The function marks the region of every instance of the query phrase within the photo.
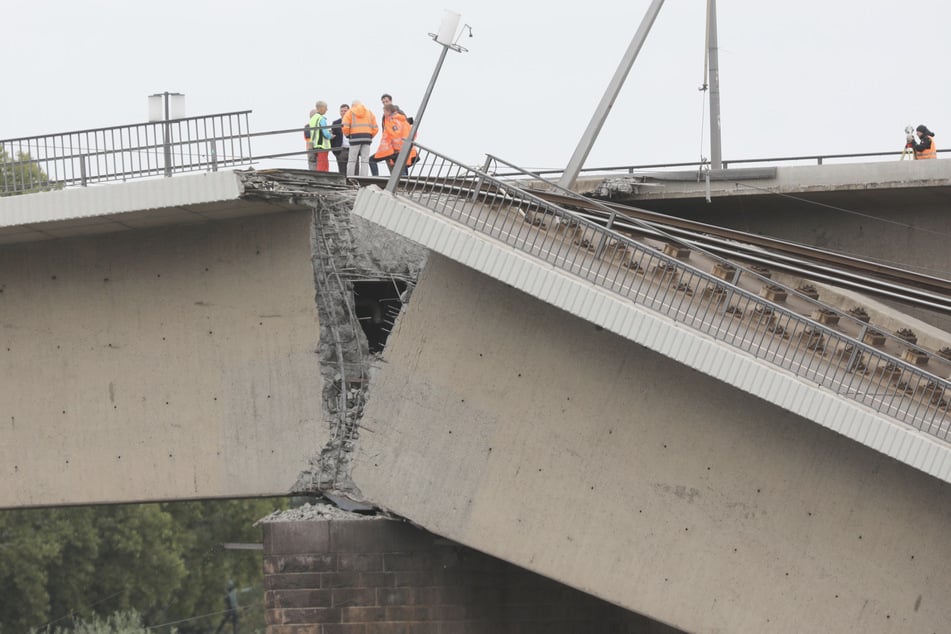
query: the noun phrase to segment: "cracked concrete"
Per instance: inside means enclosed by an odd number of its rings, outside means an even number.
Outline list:
[[[356,316],[353,282],[372,280],[401,282],[407,285],[403,297],[406,302],[427,257],[427,251],[414,243],[350,214],[355,196],[354,190],[314,194],[300,201],[314,209],[311,230],[312,257],[320,330],[320,343],[317,351],[323,383],[323,416],[329,427],[330,440],[314,453],[293,487],[293,492],[336,492],[360,499],[360,490],[350,477],[353,453],[360,434],[362,417],[373,366],[380,357],[369,352],[367,340]]]

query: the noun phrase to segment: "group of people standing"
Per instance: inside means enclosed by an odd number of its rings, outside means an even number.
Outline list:
[[[308,167],[312,170],[329,172],[329,153],[334,153],[339,173],[349,176],[379,176],[378,164],[384,161],[392,172],[405,140],[409,138],[413,122],[399,107],[393,104],[391,95],[383,94],[380,99],[383,105],[382,126],[378,125],[378,121],[373,112],[357,99],[350,104],[341,104],[339,108],[340,118],[330,122],[326,114],[328,107],[325,101],[317,101],[304,132],[308,153]],[[404,174],[417,158],[417,149],[413,147],[402,169]],[[377,151],[371,155],[370,151],[374,138],[382,131]]]

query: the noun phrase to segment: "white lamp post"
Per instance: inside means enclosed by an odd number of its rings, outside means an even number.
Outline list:
[[[171,148],[171,132],[169,121],[173,119],[180,119],[185,117],[185,95],[181,93],[166,92],[149,95],[149,122],[164,122],[163,129],[163,140],[165,167],[165,176],[170,177],[172,173]]]
[[[443,47],[438,61],[420,106],[417,112],[408,138],[403,144],[398,157],[389,178],[386,189],[390,192],[395,192],[397,182],[404,167],[427,105],[448,50],[452,49],[457,52],[466,52],[466,49],[456,44],[458,23],[460,19],[460,14],[446,9],[438,33],[428,35]],[[466,25],[462,28],[469,28],[471,38],[471,29]]]

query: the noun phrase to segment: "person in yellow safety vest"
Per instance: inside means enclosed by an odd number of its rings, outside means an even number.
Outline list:
[[[359,176],[368,176],[367,160],[370,155],[370,147],[373,138],[378,133],[379,129],[375,115],[359,100],[354,100],[349,111],[342,118],[342,133],[350,139],[350,151],[347,166],[347,176],[355,176],[359,165]]]
[[[408,138],[411,131],[411,127],[402,111],[395,104],[385,104],[384,109],[384,120],[383,135],[377,151],[371,159],[371,163],[386,161],[392,173],[397,158],[403,146],[404,140]],[[412,147],[406,161],[404,172],[415,162],[417,155],[417,149]]]
[[[316,108],[311,110],[308,116],[308,122],[304,127],[305,148],[307,149],[308,170],[316,170],[317,153],[313,146],[311,138],[311,126],[310,121],[317,112]]]
[[[328,108],[326,101],[317,101],[315,105],[316,112],[311,118],[309,125],[311,133],[311,139],[316,156],[316,171],[325,172],[329,172],[329,158],[328,156],[331,145],[332,132],[330,128],[329,121],[325,114]]]
[[[934,139],[935,134],[923,124],[916,127],[916,132],[920,142],[911,141],[911,146],[914,150],[916,160],[929,159],[937,159],[937,151]]]

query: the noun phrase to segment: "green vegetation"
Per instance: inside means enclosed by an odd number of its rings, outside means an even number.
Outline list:
[[[5,149],[0,148],[0,196],[17,195],[58,189],[62,189],[62,183],[51,182],[48,175],[40,167],[38,163],[34,162],[28,152],[17,152],[15,158],[9,155]]]
[[[286,499],[238,500],[0,511],[0,632],[67,631],[88,633],[109,632],[138,632],[147,626],[153,632],[190,634],[214,629],[221,619],[227,580],[233,580],[242,591],[240,598],[242,631],[263,630],[263,571],[260,551],[224,550],[223,542],[261,542],[260,530],[251,524],[278,508],[287,508]]]
[[[105,617],[94,616],[89,620],[77,619],[72,628],[63,628],[55,627],[50,634],[148,634],[149,630],[144,626],[140,615],[134,610],[128,610]]]

